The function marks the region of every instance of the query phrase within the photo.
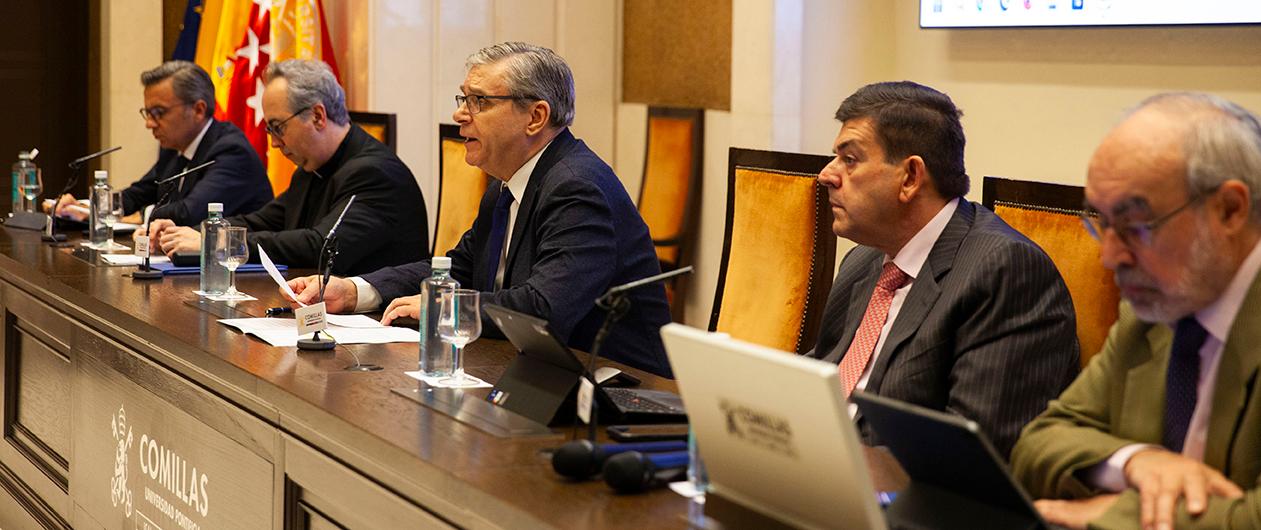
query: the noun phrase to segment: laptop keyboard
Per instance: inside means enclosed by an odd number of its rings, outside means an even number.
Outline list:
[[[679,407],[661,403],[642,395],[640,390],[622,388],[603,388],[607,396],[623,413],[638,413],[684,415],[686,411]]]

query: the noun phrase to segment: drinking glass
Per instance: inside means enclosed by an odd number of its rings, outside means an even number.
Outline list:
[[[453,346],[452,376],[440,379],[440,383],[453,387],[468,387],[477,385],[479,381],[465,374],[463,359],[463,350],[466,345],[479,337],[481,332],[481,323],[478,291],[467,289],[454,289],[441,292],[441,307],[438,324],[438,331],[441,338]]]
[[[102,221],[106,228],[106,236],[105,243],[96,248],[105,252],[124,251],[131,250],[127,246],[117,243],[114,239],[114,226],[122,219],[124,209],[122,196],[122,192],[111,190],[108,195],[101,195],[101,204],[98,204],[98,208],[103,212]]]
[[[21,179],[19,183],[20,190],[26,201],[25,207],[30,211],[34,211],[37,197],[42,193],[42,171],[36,170],[34,171],[25,171],[21,172]]]
[[[247,239],[247,227],[235,226],[230,226],[222,229],[220,236],[221,240],[216,243],[214,254],[214,260],[229,270],[229,287],[220,298],[227,299],[242,299],[248,296],[237,290],[235,284],[235,272],[238,267],[249,260],[249,249]]]

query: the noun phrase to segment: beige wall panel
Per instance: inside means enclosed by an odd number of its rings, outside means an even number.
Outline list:
[[[628,0],[624,2],[623,25],[623,56],[622,101],[654,105],[692,107],[726,110],[731,108],[732,58],[732,0],[697,0],[686,2],[675,2],[667,0]]]

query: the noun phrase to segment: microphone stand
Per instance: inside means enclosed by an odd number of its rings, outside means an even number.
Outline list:
[[[77,182],[80,170],[90,161],[104,156],[121,149],[121,146],[115,146],[80,158],[69,163],[68,167],[72,170],[70,176],[62,190],[54,199],[53,212],[49,215],[42,241],[51,243],[60,246],[66,241],[67,235],[55,232],[56,216],[56,206],[62,196],[69,192]]]
[[[330,278],[333,264],[337,253],[336,231],[350,207],[354,202],[356,195],[352,195],[350,199],[329,231],[325,238],[319,253],[320,281],[319,294],[320,304],[324,301],[325,289]],[[298,339],[297,344],[298,349],[320,351],[333,349],[336,345],[336,341],[326,333],[325,337],[321,337],[320,332],[316,331],[310,339]]]
[[[132,272],[132,278],[145,280],[162,278],[163,272],[150,268],[150,257],[153,241],[149,241],[150,249],[144,255],[142,264],[138,270]],[[152,219],[152,213],[156,212],[157,208],[164,205],[164,201],[174,193],[180,187],[176,185],[167,189],[154,204],[152,212],[145,219],[144,229],[147,238]],[[160,192],[163,186],[169,183],[215,163],[214,159],[194,167],[187,169],[175,175],[156,182]]]
[[[605,317],[593,341],[592,349],[584,370],[584,375],[593,385],[593,393],[599,390],[600,383],[595,380],[594,371],[594,364],[598,357],[603,344],[614,325],[623,318],[630,309],[632,305],[629,295],[630,291],[641,286],[653,284],[693,271],[692,265],[682,268],[634,281],[610,288],[606,293],[596,300],[596,305],[606,311]],[[592,420],[588,424],[588,439],[594,443],[596,435],[596,429],[598,409],[598,402],[593,395],[591,416]]]

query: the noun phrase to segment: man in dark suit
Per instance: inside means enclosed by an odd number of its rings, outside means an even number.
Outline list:
[[[426,207],[418,185],[409,169],[387,147],[350,122],[343,91],[327,65],[320,61],[288,60],[270,64],[264,74],[266,86],[262,96],[263,115],[272,144],[297,165],[288,189],[256,212],[228,217],[228,223],[247,227],[252,261],[258,261],[256,246],[261,246],[273,261],[295,267],[318,268],[323,240],[352,196],[357,196],[338,229],[339,250],[332,271],[342,274],[363,273],[420,259],[429,253]],[[201,234],[160,220],[151,229],[160,240],[162,252],[196,251],[200,248]]]
[[[1220,97],[1199,93],[1172,93],[1149,98],[1108,133],[1090,160],[1085,187],[1090,235],[1098,240],[1101,262],[1113,271],[1124,301],[1104,347],[1072,385],[1026,428],[1012,454],[1012,471],[1038,501],[1036,506],[1049,522],[1076,528],[1261,529],[1261,395],[1256,386],[1261,367],[1261,242],[1261,122],[1254,114]]]
[[[144,106],[140,111],[147,127],[161,146],[157,162],[141,179],[122,191],[125,213],[129,214],[162,201],[152,212],[152,218],[170,219],[175,225],[186,226],[195,225],[207,217],[207,203],[223,202],[226,216],[253,212],[272,199],[272,190],[259,157],[236,125],[214,119],[214,87],[208,74],[196,64],[185,61],[169,61],[140,75],[144,90]],[[87,210],[77,205],[74,197],[66,193],[58,202],[56,209],[59,216],[86,220]],[[215,164],[170,182],[158,182],[214,159]]]
[[[843,124],[834,144],[835,159],[820,173],[819,182],[827,187],[834,215],[833,232],[859,244],[843,259],[826,307],[819,341],[811,356],[839,364],[839,376],[848,394],[856,389],[962,415],[979,423],[1001,453],[1007,456],[1022,427],[1073,380],[1079,364],[1073,307],[1066,287],[1054,264],[1041,249],[988,210],[962,198],[970,187],[963,160],[965,139],[958,110],[948,96],[931,88],[906,81],[868,85],[845,100],[835,115]],[[859,414],[854,418],[866,443],[880,443]]]
[[[497,304],[548,320],[551,329],[572,347],[589,350],[606,312],[593,304],[609,287],[657,274],[660,269],[647,227],[612,169],[567,130],[574,117],[573,76],[564,61],[551,50],[523,43],[505,43],[480,50],[468,59],[468,70],[454,117],[467,141],[467,160],[503,183],[490,186],[482,200],[476,220],[451,253],[452,275],[464,287],[482,291],[482,303]],[[330,311],[373,310],[388,302],[383,321],[419,315],[419,283],[431,273],[428,260],[350,278],[331,280],[324,299]],[[663,287],[655,285],[633,290],[631,310],[612,330],[601,350],[607,357],[657,374],[670,375],[658,329],[670,320]],[[318,288],[313,276],[289,281],[303,302],[314,301]],[[483,318],[484,336],[501,336],[489,318]]]

